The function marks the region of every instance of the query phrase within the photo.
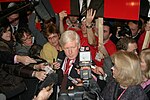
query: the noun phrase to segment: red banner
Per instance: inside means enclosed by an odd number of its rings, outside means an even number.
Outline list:
[[[137,20],[139,19],[140,5],[140,0],[104,0],[104,16],[105,18],[109,18],[124,19],[133,20]]]
[[[130,20],[137,20],[139,19],[140,5],[140,0],[104,0],[104,17],[107,18],[123,19]],[[58,13],[63,10],[66,10],[69,15],[71,12],[70,7],[71,9],[70,4],[70,0],[50,0],[50,4],[51,3],[53,8],[56,13]],[[74,5],[72,6],[79,6],[76,4]]]
[[[70,13],[70,0],[50,0],[50,2],[53,8],[55,13],[58,13],[64,10],[66,10],[69,15]]]
[[[139,19],[140,5],[140,0],[104,0],[104,17],[107,18],[123,19],[132,20],[137,20]],[[79,6],[78,5],[78,1],[73,5],[71,5],[71,1],[76,1],[74,0],[50,0],[50,2],[56,14],[57,13],[58,13],[62,11],[62,10],[66,10],[69,15],[72,11],[78,11]],[[25,1],[23,0],[0,0],[0,2],[5,2],[20,1]],[[72,6],[76,7],[72,10],[71,11],[71,6]],[[93,1],[95,2],[98,0]]]

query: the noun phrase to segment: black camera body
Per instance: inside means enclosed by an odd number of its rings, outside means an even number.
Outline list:
[[[89,82],[89,86],[88,87],[82,86],[76,86],[74,89],[65,91],[66,92],[61,92],[59,95],[59,96],[58,100],[101,100],[101,98],[102,98],[100,94],[101,90],[98,85],[96,81],[92,79],[90,79]]]
[[[89,47],[82,47],[80,48],[79,57],[79,64],[77,66],[78,69],[80,69],[80,77],[83,82],[83,86],[77,86],[72,90],[68,90],[64,92],[64,91],[59,94],[59,100],[100,100],[96,98],[99,97],[101,89],[99,87],[97,83],[93,78],[92,80],[92,75],[91,68],[92,62],[91,53]]]

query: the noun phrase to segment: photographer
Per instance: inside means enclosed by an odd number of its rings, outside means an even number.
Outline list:
[[[78,78],[80,79],[80,75],[78,73],[77,67],[79,64],[79,55],[80,43],[80,39],[78,35],[75,31],[67,30],[69,31],[66,31],[62,34],[60,39],[60,43],[64,51],[60,52],[58,55],[58,60],[60,61],[55,61],[57,62],[53,63],[54,67],[54,69],[57,69],[58,77],[59,80],[58,81],[59,84],[57,85],[61,85],[61,90],[69,89],[68,88],[68,87],[75,86],[74,81],[67,78],[67,82],[61,82],[65,80],[64,78],[67,76],[69,76],[77,81],[79,81],[75,79]],[[104,74],[103,70],[99,67],[97,67],[93,69],[91,70],[95,72],[98,74]],[[63,84],[67,84],[64,88],[64,85]],[[61,60],[61,64],[60,62]]]

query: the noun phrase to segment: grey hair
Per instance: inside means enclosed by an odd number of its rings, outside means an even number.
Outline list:
[[[69,42],[71,42],[75,40],[76,40],[77,43],[80,47],[80,38],[78,34],[74,31],[70,30],[68,30],[63,33],[61,35],[59,42],[62,47],[64,47],[65,44]]]

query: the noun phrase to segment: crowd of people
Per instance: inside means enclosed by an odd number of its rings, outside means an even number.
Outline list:
[[[94,80],[100,89],[100,94],[102,100],[148,100],[150,99],[150,42],[147,47],[143,48],[143,45],[146,34],[150,31],[150,22],[145,18],[140,16],[139,21],[126,20],[104,19],[103,26],[103,33],[101,34],[103,37],[103,43],[99,43],[99,28],[96,24],[97,18],[97,11],[91,8],[87,10],[85,15],[75,16],[66,14],[68,12],[64,10],[57,14],[59,17],[59,27],[56,23],[53,18],[48,20],[41,19],[34,10],[30,8],[25,10],[24,15],[19,12],[15,12],[6,17],[5,20],[0,22],[0,91],[0,99],[7,100],[59,100],[59,94],[67,90],[71,90],[77,87],[84,87],[85,84],[83,80],[80,75],[80,71],[83,69],[90,70],[91,78],[88,80]],[[38,94],[36,94],[40,83],[44,82],[49,74],[46,69],[47,67],[52,69],[57,76],[57,82],[47,86],[40,90]],[[91,56],[90,66],[79,66],[80,60],[80,49],[83,47],[89,47],[89,49]],[[15,3],[10,3],[7,8],[9,8],[18,5]],[[36,20],[40,20],[41,30],[36,25],[40,22]],[[95,96],[89,98],[93,100],[96,100]]]

